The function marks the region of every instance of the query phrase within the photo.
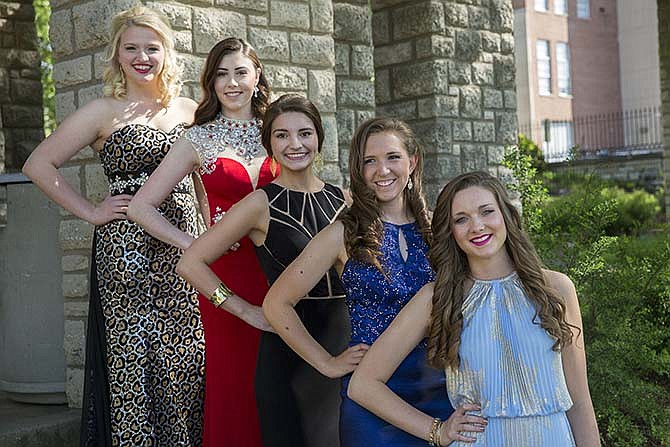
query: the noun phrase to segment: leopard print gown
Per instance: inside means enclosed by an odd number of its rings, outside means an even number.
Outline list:
[[[175,273],[175,266],[181,254],[179,249],[151,237],[132,221],[116,220],[95,228],[92,272],[81,446],[201,446],[204,387],[204,338],[198,305],[197,292]],[[106,141],[100,153],[102,166],[109,181],[111,194],[134,194],[158,165],[184,128],[180,126],[168,132],[142,125],[132,124],[116,130]],[[191,180],[187,176],[173,191],[159,208],[162,215],[184,232],[197,235],[196,213]]]

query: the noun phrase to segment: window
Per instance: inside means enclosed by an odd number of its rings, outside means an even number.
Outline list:
[[[574,145],[574,138],[573,123],[570,121],[558,121],[544,120],[542,128],[542,151],[547,162],[559,162],[567,159]]]
[[[554,0],[553,5],[554,3],[554,13],[560,15],[566,15],[568,14],[567,5],[567,0]]]
[[[568,44],[564,42],[558,42],[556,45],[556,67],[557,73],[558,95],[571,95],[571,87],[570,66],[569,49]]]
[[[535,10],[538,11],[548,11],[548,0],[535,0]]]
[[[537,61],[538,91],[539,95],[549,95],[552,93],[551,84],[551,59],[549,42],[545,40],[538,40],[536,45],[537,53],[536,57]]]
[[[578,18],[585,19],[589,19],[590,17],[590,1],[588,0],[577,0],[577,14]]]

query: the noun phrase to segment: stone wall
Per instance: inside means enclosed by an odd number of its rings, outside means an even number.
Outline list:
[[[16,0],[0,2],[0,173],[18,171],[31,151],[44,137],[41,89],[40,58],[37,49],[37,40],[34,23],[34,11],[31,0]]]
[[[670,40],[670,0],[657,0],[658,10],[658,29],[659,49],[660,71],[661,93],[662,111],[663,117],[662,121],[663,125],[664,151],[663,169],[665,181],[665,209],[667,218],[670,219],[670,45],[667,44]]]
[[[507,175],[499,166],[506,145],[516,141],[516,103],[514,77],[513,11],[510,0],[439,0],[409,1],[375,0],[372,4],[377,113],[401,117],[409,121],[421,137],[427,154],[425,178],[429,203],[434,200],[438,191],[450,177],[467,170],[488,169],[499,175]]]

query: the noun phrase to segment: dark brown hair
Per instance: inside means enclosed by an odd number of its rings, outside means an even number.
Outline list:
[[[463,321],[462,306],[465,292],[465,280],[471,275],[466,254],[461,250],[453,236],[452,202],[458,192],[471,187],[481,187],[491,192],[494,196],[502,214],[507,232],[505,248],[513,262],[516,271],[530,300],[534,305],[542,327],[555,339],[553,349],[558,350],[572,341],[571,325],[565,320],[566,308],[563,299],[556,290],[547,284],[543,271],[543,265],[529,237],[523,229],[520,213],[512,203],[503,184],[495,177],[485,172],[477,171],[462,174],[449,181],[439,195],[432,222],[433,242],[429,252],[429,258],[436,275],[428,337],[427,356],[430,364],[441,369],[448,367],[457,368],[459,364],[458,354]]]
[[[292,112],[301,113],[308,117],[312,122],[316,130],[318,141],[318,151],[321,152],[323,142],[325,135],[321,117],[319,112],[315,105],[308,99],[300,95],[294,94],[284,94],[273,102],[268,106],[263,118],[263,124],[261,132],[261,141],[267,152],[270,157],[273,155],[271,145],[272,125],[275,119],[285,113]]]
[[[210,51],[207,57],[200,81],[202,93],[202,98],[194,114],[194,124],[200,125],[213,120],[222,109],[214,88],[218,68],[224,56],[239,52],[249,58],[260,73],[258,84],[258,93],[251,98],[252,114],[257,118],[262,118],[268,103],[270,88],[260,61],[253,47],[243,39],[235,37],[229,37],[217,43]]]
[[[384,274],[379,260],[381,253],[380,248],[383,237],[383,227],[378,200],[374,192],[366,184],[363,171],[366,144],[370,136],[382,133],[392,133],[400,139],[409,156],[416,156],[416,165],[409,177],[413,184],[413,189],[405,188],[403,193],[406,205],[415,218],[425,241],[430,245],[431,239],[430,223],[422,187],[423,153],[414,133],[406,123],[397,119],[380,117],[367,120],[358,127],[351,142],[349,154],[350,189],[353,201],[351,207],[340,216],[344,226],[345,247],[350,258],[373,265]]]

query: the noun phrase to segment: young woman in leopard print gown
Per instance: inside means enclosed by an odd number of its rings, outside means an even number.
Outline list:
[[[132,196],[155,169],[184,129],[183,124],[192,122],[195,104],[192,100],[178,97],[177,70],[172,34],[166,20],[153,10],[138,6],[117,15],[112,22],[109,66],[104,76],[104,97],[84,105],[61,123],[57,130],[38,146],[24,166],[24,172],[52,199],[68,211],[95,226],[91,267],[90,302],[87,340],[81,446],[201,446],[204,386],[204,339],[196,292],[174,272],[182,250],[154,238],[125,216]],[[109,195],[99,203],[92,203],[66,182],[57,168],[89,145],[99,154],[105,176],[109,181]],[[180,182],[159,206],[162,215],[183,231],[195,236],[197,232],[193,185],[188,176]]]

